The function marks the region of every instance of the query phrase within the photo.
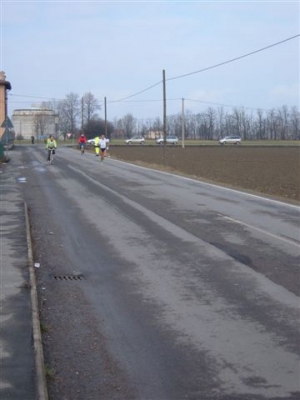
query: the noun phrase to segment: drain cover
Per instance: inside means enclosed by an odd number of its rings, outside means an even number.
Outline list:
[[[53,275],[53,277],[55,280],[62,281],[74,281],[83,280],[84,278],[82,274],[71,275],[67,274],[69,275]]]

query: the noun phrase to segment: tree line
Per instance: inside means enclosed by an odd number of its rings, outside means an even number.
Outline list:
[[[180,113],[167,116],[167,134],[177,135],[180,139],[184,127],[185,139],[216,140],[227,135],[238,135],[244,140],[283,140],[300,139],[300,114],[297,106],[289,107],[285,106],[276,109],[266,110],[259,109],[250,111],[242,107],[237,107],[227,111],[222,107],[214,108],[209,106],[206,110],[196,113],[187,110],[184,115]],[[77,137],[82,131],[87,137],[92,138],[105,132],[105,122],[108,136],[112,138],[128,138],[135,135],[141,135],[147,138],[150,132],[163,132],[163,123],[161,118],[137,119],[130,113],[120,118],[116,118],[112,121],[106,121],[98,115],[101,107],[99,102],[92,93],[87,93],[81,97],[75,93],[70,93],[62,100],[58,102],[41,103],[41,107],[51,109],[58,114],[58,131],[66,138],[67,132]]]

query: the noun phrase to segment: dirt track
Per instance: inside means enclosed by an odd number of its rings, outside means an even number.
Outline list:
[[[240,188],[253,192],[261,193],[294,202],[300,203],[300,147],[249,147],[235,146],[227,147],[191,146],[183,148],[179,146],[142,146],[138,145],[128,146],[115,146],[111,145],[110,150],[111,157],[136,163],[151,165],[156,168],[162,168],[203,180],[214,182],[231,187]]]

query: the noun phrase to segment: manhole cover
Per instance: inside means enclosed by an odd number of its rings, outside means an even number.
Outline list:
[[[53,277],[55,280],[62,281],[74,281],[83,280],[84,278],[82,274],[71,275],[67,274],[65,275],[53,275]]]

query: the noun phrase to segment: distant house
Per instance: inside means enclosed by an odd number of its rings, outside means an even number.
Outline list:
[[[164,132],[160,130],[150,130],[148,131],[147,132],[147,139],[156,139],[164,136]]]
[[[125,131],[122,129],[116,129],[111,133],[111,137],[112,137],[116,139],[123,139],[125,136]]]
[[[16,136],[21,136],[25,139],[30,139],[33,135],[36,139],[40,139],[50,135],[51,134],[55,136],[57,132],[58,128],[58,115],[53,110],[44,108],[29,108],[27,109],[17,109],[13,111],[12,120]]]

